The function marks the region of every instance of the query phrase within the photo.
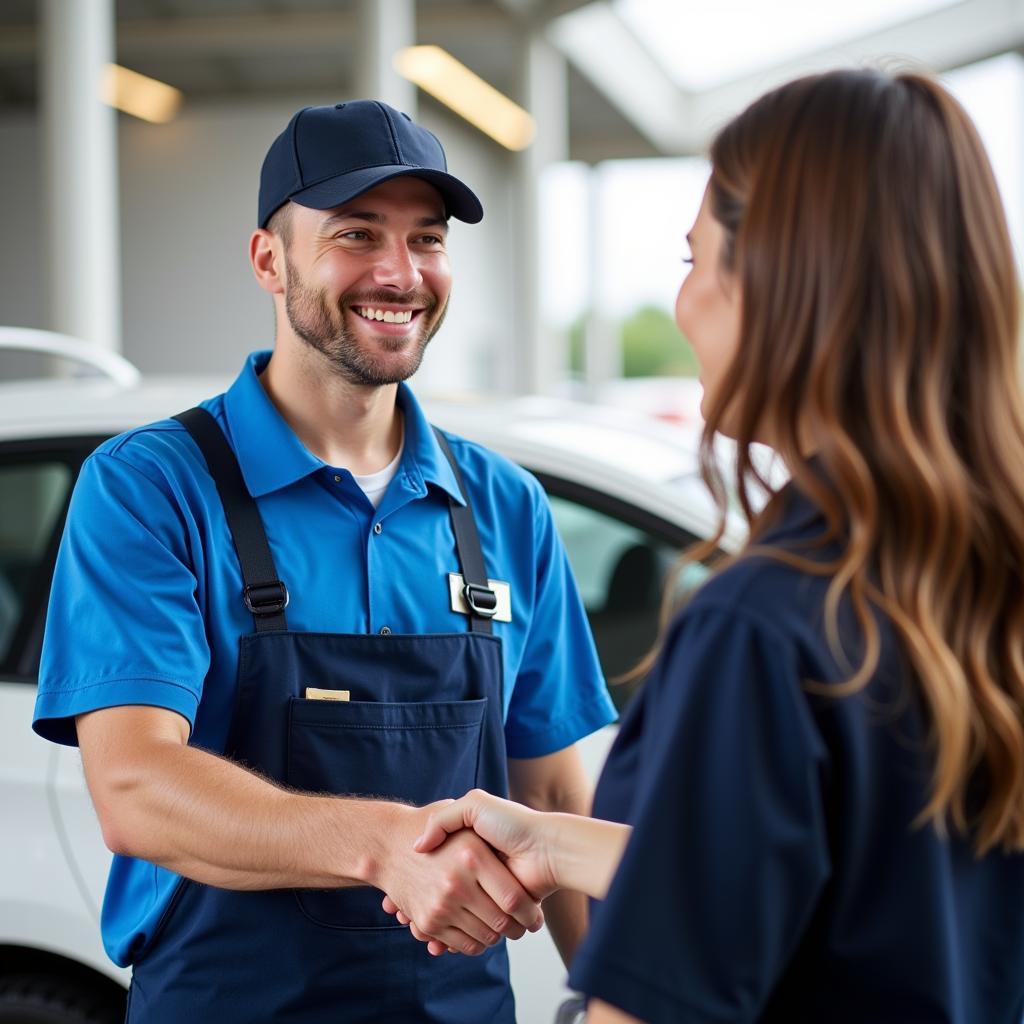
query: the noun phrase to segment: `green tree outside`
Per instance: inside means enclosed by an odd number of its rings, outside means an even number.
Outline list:
[[[698,363],[689,342],[681,334],[672,316],[659,307],[646,306],[637,310],[621,325],[624,377],[673,376],[697,377],[699,373]]]
[[[680,333],[671,315],[660,307],[646,305],[636,310],[619,325],[623,357],[624,377],[678,376],[695,377],[699,374],[698,362],[689,343]],[[582,375],[584,368],[584,336],[586,317],[582,316],[570,327],[570,370],[577,375]]]

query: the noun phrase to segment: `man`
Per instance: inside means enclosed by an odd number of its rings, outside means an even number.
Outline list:
[[[406,384],[445,316],[451,283],[446,244],[449,216],[476,223],[483,215],[476,196],[448,171],[435,137],[383,103],[360,101],[299,111],[269,149],[261,174],[258,227],[249,242],[253,274],[275,303],[274,353],[255,353],[228,392],[185,414],[108,441],[86,462],[76,489],[55,574],[34,727],[42,736],[81,747],[86,777],[113,862],[102,914],[105,945],[118,964],[133,964],[130,1022],[514,1021],[503,941],[540,925],[541,911],[489,848],[470,834],[425,857],[412,851],[431,802],[480,785],[537,807],[586,813],[591,795],[573,743],[613,718],[577,593],[540,486],[523,472],[477,445],[432,431]],[[583,932],[585,908],[562,895],[545,904],[547,920],[566,960]],[[380,907],[383,892],[432,937],[454,951],[481,955],[432,957]]]

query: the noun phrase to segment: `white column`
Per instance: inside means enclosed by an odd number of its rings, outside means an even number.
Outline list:
[[[584,329],[584,379],[587,396],[592,400],[598,400],[605,383],[622,375],[622,357],[621,342],[605,307],[602,260],[602,202],[603,178],[601,165],[590,167],[588,177],[588,237],[587,241],[588,263],[588,312]]]
[[[359,38],[356,42],[356,51],[360,55],[357,77],[357,98],[377,99],[385,102],[415,119],[417,115],[417,97],[416,86],[399,75],[393,68],[393,57],[398,50],[416,44],[416,19],[415,0],[359,0]]]
[[[115,0],[45,0],[41,5],[42,38],[40,80],[50,295],[48,320],[51,328],[119,351],[121,347],[121,303],[116,112],[100,99],[101,78],[107,64],[114,60]]]
[[[518,314],[515,360],[512,377],[516,390],[534,393],[552,393],[568,373],[568,334],[546,327],[542,319],[540,278],[539,181],[543,170],[552,163],[567,160],[569,151],[568,100],[568,73],[565,59],[539,33],[530,33],[524,40],[521,52],[521,102],[536,121],[536,135],[532,145],[518,155],[518,215],[514,228],[517,235],[516,302]]]

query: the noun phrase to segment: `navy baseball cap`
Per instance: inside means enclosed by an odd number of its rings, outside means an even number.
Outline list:
[[[307,107],[296,113],[268,150],[261,169],[259,197],[259,226],[263,229],[274,212],[289,200],[314,209],[326,209],[341,205],[385,181],[402,176],[420,177],[436,187],[444,199],[446,214],[472,224],[482,220],[482,204],[469,187],[448,172],[444,151],[437,137],[382,101],[356,100],[329,106]]]

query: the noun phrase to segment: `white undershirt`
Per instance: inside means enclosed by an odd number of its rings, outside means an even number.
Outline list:
[[[374,473],[362,476],[353,474],[354,481],[364,493],[375,509],[378,507],[390,483],[397,473],[404,448],[404,438],[395,458],[384,468]]]

